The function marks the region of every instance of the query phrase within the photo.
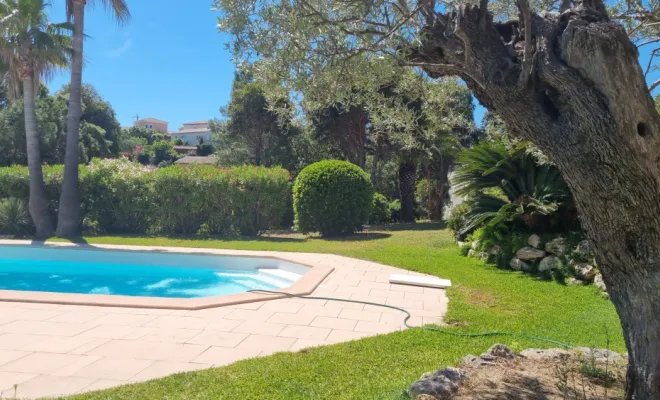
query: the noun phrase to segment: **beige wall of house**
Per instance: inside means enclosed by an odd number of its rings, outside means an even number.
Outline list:
[[[179,129],[180,131],[194,129],[208,129],[208,121],[194,121],[196,122],[191,122],[183,123],[183,126]]]
[[[142,127],[154,130],[154,131],[162,133],[168,133],[168,123],[165,121],[159,120],[152,118],[144,118],[146,119],[141,119],[134,122],[132,126],[138,127]]]

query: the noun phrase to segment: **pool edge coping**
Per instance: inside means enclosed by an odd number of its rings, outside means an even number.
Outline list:
[[[299,296],[309,295],[334,271],[334,267],[330,265],[311,265],[294,257],[288,257],[286,252],[179,247],[147,246],[100,244],[81,244],[62,242],[39,242],[28,240],[18,240],[0,239],[0,245],[48,247],[70,247],[84,249],[95,249],[137,251],[158,251],[167,253],[190,254],[202,254],[224,256],[263,257],[273,258],[305,266],[310,269],[289,287],[276,290],[282,294],[241,293],[228,295],[199,298],[169,298],[115,295],[87,294],[6,290],[0,290],[0,302],[44,303],[49,304],[91,306],[159,309],[188,310],[197,310],[279,299],[285,298],[290,295]]]

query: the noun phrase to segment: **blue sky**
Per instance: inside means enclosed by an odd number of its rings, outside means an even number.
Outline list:
[[[156,4],[152,1],[127,0],[133,18],[126,25],[118,26],[109,13],[101,6],[89,6],[86,15],[86,33],[88,37],[85,43],[86,63],[83,73],[83,81],[92,84],[113,107],[122,126],[131,126],[136,116],[157,118],[168,121],[170,130],[177,130],[183,122],[220,117],[219,108],[228,102],[233,78],[234,66],[229,52],[224,49],[224,44],[229,38],[216,30],[217,12],[211,11],[211,0],[189,0],[185,2],[174,0],[162,0]],[[53,23],[65,20],[64,1],[56,0],[50,10],[50,16]],[[48,85],[52,93],[70,81],[69,72],[60,72]],[[481,121],[485,109],[478,105],[475,114],[477,122]],[[646,67],[649,49],[643,48],[641,62]],[[654,72],[646,79],[651,82],[660,77],[660,73]]]
[[[216,28],[217,12],[211,12],[211,0],[164,0],[157,2],[141,0],[127,0],[132,16],[128,24],[119,27],[105,9],[98,5],[90,7],[86,15],[86,35],[85,48],[86,64],[83,71],[83,81],[92,84],[106,100],[111,103],[122,126],[130,126],[138,113],[141,117],[153,117],[169,121],[169,130],[177,130],[182,122],[208,119],[220,116],[219,108],[227,103],[232,85],[234,67],[230,54],[223,49],[227,37],[219,34]],[[64,1],[54,0],[49,14],[53,23],[65,20]],[[71,79],[69,73],[63,70],[48,85],[51,93],[59,89]]]

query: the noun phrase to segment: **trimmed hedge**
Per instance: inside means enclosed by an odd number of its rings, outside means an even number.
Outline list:
[[[285,169],[248,166],[228,168],[219,168],[207,165],[173,166],[157,169],[142,166],[124,159],[95,160],[87,166],[80,166],[80,193],[85,225],[93,226],[97,232],[113,233],[202,234],[231,234],[254,235],[265,229],[280,228],[287,206],[287,201],[290,191],[289,173]],[[0,198],[15,197],[27,201],[29,196],[29,180],[27,168],[15,166],[0,169]],[[57,211],[63,166],[45,166],[44,177],[53,214]]]
[[[318,231],[324,236],[335,236],[351,234],[362,229],[363,224],[368,220],[372,206],[373,188],[368,175],[357,166],[349,162],[334,160],[325,160],[310,165],[304,168],[297,177],[293,190],[295,222],[296,229],[304,233]]]

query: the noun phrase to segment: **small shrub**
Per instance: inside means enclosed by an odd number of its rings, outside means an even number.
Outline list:
[[[606,388],[611,387],[616,380],[615,374],[610,370],[602,368],[598,366],[594,357],[590,357],[587,359],[582,361],[582,365],[580,367],[580,373],[586,377],[593,379],[596,382]]]
[[[447,227],[451,229],[454,233],[455,237],[459,238],[460,234],[465,222],[466,215],[470,210],[470,206],[468,202],[463,202],[459,204],[451,207],[448,211],[445,220],[447,224]]]
[[[0,233],[20,236],[29,234],[33,226],[27,203],[20,199],[12,197],[13,198],[1,199],[0,202]]]
[[[138,162],[143,165],[148,165],[150,162],[150,157],[148,153],[143,151],[137,154],[137,162]]]
[[[464,243],[460,248],[460,254],[465,257],[469,255],[468,254],[471,249],[471,244],[469,243]]]
[[[293,190],[294,202],[295,223],[296,229],[304,233],[316,231],[325,236],[335,236],[351,234],[362,229],[363,224],[368,220],[372,205],[373,191],[369,176],[357,166],[346,161],[330,160],[324,160],[310,165],[304,168],[298,176]]]
[[[390,220],[393,222],[400,222],[401,203],[400,199],[393,199],[389,204]]]
[[[389,203],[386,197],[379,193],[374,193],[371,213],[369,219],[369,224],[381,224],[386,223],[391,221],[390,216],[391,218],[390,212]]]

